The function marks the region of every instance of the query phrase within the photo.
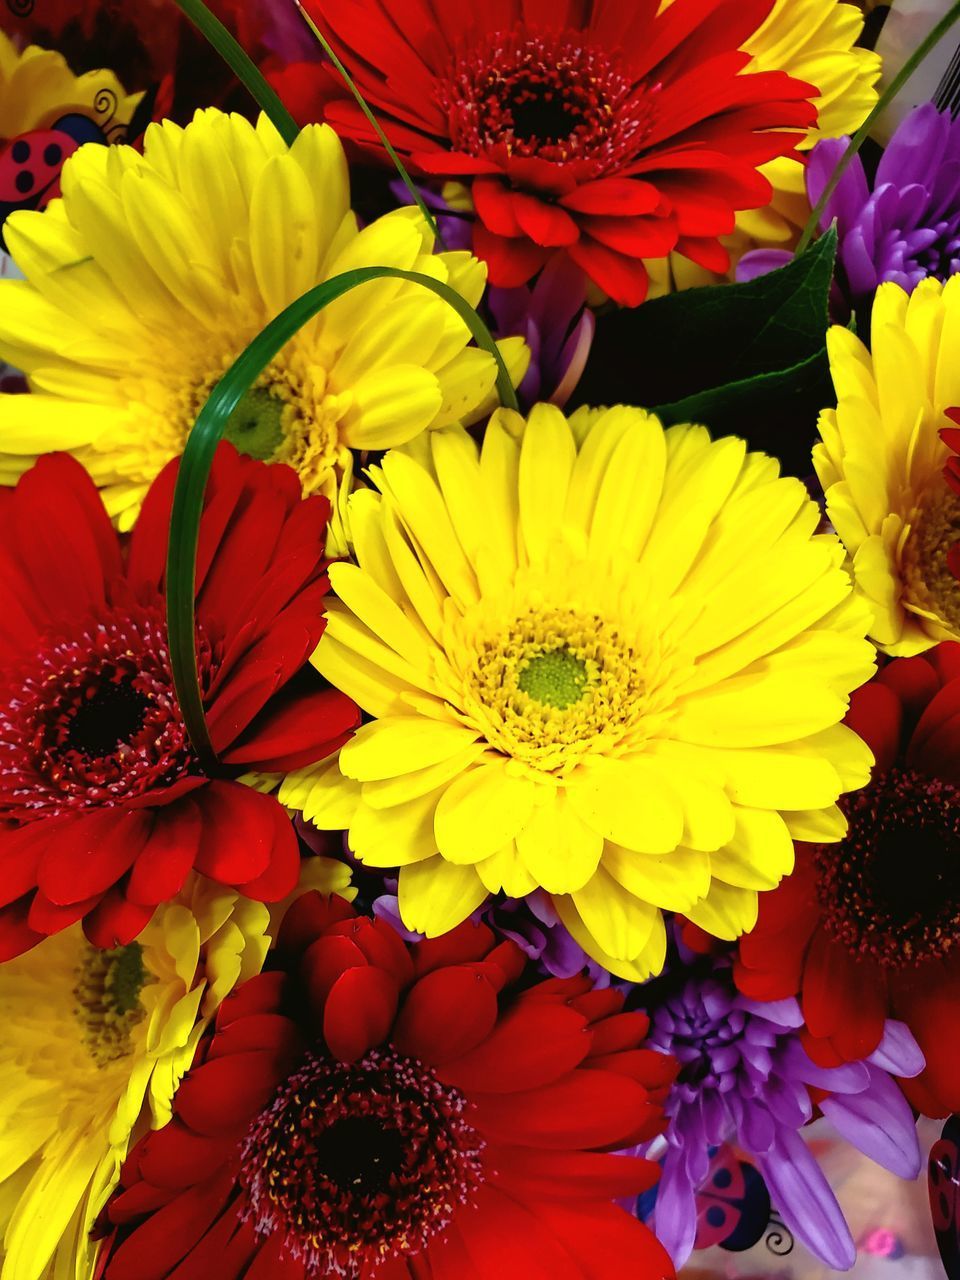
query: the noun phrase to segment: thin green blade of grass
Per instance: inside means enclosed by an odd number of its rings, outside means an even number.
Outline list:
[[[207,726],[197,664],[195,602],[196,557],[204,497],[215,454],[233,411],[289,340],[324,308],[354,288],[378,279],[395,278],[424,286],[452,306],[467,327],[478,346],[492,356],[497,366],[497,390],[504,406],[518,409],[515,390],[496,342],[474,309],[447,284],[424,274],[383,266],[356,268],[317,285],[287,307],[265,327],[218,382],[198,416],[188,438],[179,467],[172,508],[166,574],[168,640],[174,685],[188,734],[204,772],[215,773],[219,765]]]
[[[795,256],[801,255],[809,245],[818,228],[821,216],[844,174],[861,148],[878,118],[896,98],[900,91],[927,56],[960,18],[960,2],[954,4],[944,17],[935,25],[906,61],[879,98],[875,106],[852,137],[848,146],[835,167],[821,195],[814,206],[796,247]]]
[[[358,104],[366,119],[376,133],[383,147],[412,198],[431,230],[440,248],[445,248],[442,236],[435,218],[423,199],[422,195],[376,117],[357,87],[347,69],[319,28],[304,8],[300,0],[293,0],[303,20],[319,43]]]
[[[278,95],[242,47],[201,0],[175,0],[177,6],[224,60],[260,107],[272,122],[287,145],[292,145],[300,129]]]

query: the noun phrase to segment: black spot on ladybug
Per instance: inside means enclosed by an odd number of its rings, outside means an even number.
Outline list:
[[[63,155],[62,148],[56,144],[50,144],[45,149],[43,155],[44,162],[49,166],[53,167],[61,162]]]
[[[714,1186],[719,1189],[725,1189],[731,1185],[732,1181],[732,1174],[730,1170],[721,1168],[716,1173],[713,1180]]]
[[[28,170],[22,170],[15,176],[15,184],[16,188],[20,193],[25,194],[31,191],[36,183],[34,177]]]
[[[19,164],[25,163],[30,158],[31,150],[30,144],[25,140],[22,139],[17,141],[12,145],[11,152],[12,159]]]
[[[719,1206],[712,1206],[707,1209],[706,1218],[709,1225],[715,1228],[721,1227],[724,1223],[726,1219],[726,1215],[724,1209]]]

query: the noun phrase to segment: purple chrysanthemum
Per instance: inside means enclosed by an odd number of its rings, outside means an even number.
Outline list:
[[[944,280],[960,270],[960,122],[928,102],[912,111],[896,130],[883,154],[871,188],[859,155],[852,161],[825,208],[819,224],[825,231],[836,218],[838,238],[837,279],[848,303],[855,308],[872,297],[880,283],[893,281],[909,292],[928,275]],[[818,200],[848,144],[847,138],[821,141],[810,154],[806,172],[807,193],[812,205]],[[738,279],[750,279],[788,261],[790,254],[777,250],[759,250],[744,256],[738,269]]]
[[[665,1109],[670,1121],[666,1135],[667,1149],[655,1209],[655,1231],[679,1267],[690,1254],[697,1230],[696,1192],[708,1175],[711,1149],[731,1140],[752,1156],[785,1223],[809,1249],[831,1267],[842,1270],[854,1265],[855,1247],[842,1212],[814,1156],[798,1131],[812,1118],[815,1100],[840,1134],[870,1158],[904,1178],[916,1178],[921,1162],[913,1114],[890,1073],[910,1078],[923,1068],[923,1057],[906,1026],[889,1020],[881,1045],[869,1059],[832,1068],[818,1067],[807,1055],[798,1032],[803,1020],[795,999],[756,1003],[734,989],[726,959],[712,969],[691,975],[679,990],[651,1002],[649,1044],[673,1055],[682,1064]]]

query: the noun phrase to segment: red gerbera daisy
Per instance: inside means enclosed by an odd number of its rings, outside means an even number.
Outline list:
[[[246,770],[283,771],[322,758],[344,742],[359,719],[354,703],[333,689],[306,687],[292,700],[281,691],[306,662],[320,638],[327,579],[322,547],[330,506],[323,497],[302,500],[295,472],[242,458],[225,444],[214,465],[201,526],[197,606],[199,663],[211,738],[224,766],[223,776],[207,777],[192,751],[174,693],[167,645],[163,588],[169,520],[177,463],[167,466],[152,486],[128,546],[124,548],[85,469],[65,455],[46,456],[11,490],[0,491],[0,944],[0,960],[15,955],[82,918],[91,942],[106,947],[130,943],[159,904],[178,892],[191,868],[261,901],[282,899],[296,884],[299,856],[293,828],[278,801],[233,780]]]
[[[607,1152],[644,1140],[663,1129],[661,1104],[677,1067],[671,1058],[639,1047],[649,1025],[645,1014],[622,1012],[622,997],[612,990],[592,991],[589,979],[552,980],[521,990],[525,958],[513,942],[498,943],[487,926],[468,923],[439,939],[406,945],[385,921],[357,917],[345,902],[310,894],[297,901],[285,918],[276,955],[281,969],[252,979],[224,1001],[216,1026],[176,1096],[172,1122],[139,1142],[124,1166],[120,1188],[105,1211],[105,1229],[115,1229],[102,1254],[102,1280],[299,1280],[338,1275],[355,1280],[514,1280],[607,1280],[628,1275],[657,1280],[674,1274],[670,1260],[648,1230],[612,1200],[650,1188],[659,1172],[652,1162]]]
[[[742,992],[758,999],[776,999],[799,994],[809,1036],[808,1050],[823,1063],[862,1059],[878,1047],[886,1017],[906,1022],[927,1058],[926,1072],[902,1086],[913,1104],[928,1115],[940,1115],[960,1109],[960,805],[960,644],[944,643],[922,656],[890,661],[870,683],[853,694],[847,722],[873,749],[877,763],[870,785],[842,800],[849,822],[849,833],[840,844],[798,845],[796,871],[774,891],[760,895],[758,926],[741,940],[735,977]]]
[[[351,72],[362,94],[380,115],[393,144],[421,174],[469,179],[477,215],[474,248],[488,263],[492,284],[511,287],[527,281],[553,254],[567,254],[600,289],[619,302],[637,305],[647,292],[644,258],[661,258],[674,250],[713,270],[725,270],[729,260],[717,237],[733,231],[736,210],[765,206],[772,190],[757,167],[792,150],[803,130],[815,122],[814,88],[779,72],[743,74],[750,57],[739,48],[766,18],[774,0],[675,0],[660,13],[661,0],[558,0],[493,0],[485,4],[449,4],[434,0],[312,0],[307,6]],[[322,114],[343,136],[375,146],[377,137],[341,83],[303,65],[286,69],[281,84],[306,114]]]

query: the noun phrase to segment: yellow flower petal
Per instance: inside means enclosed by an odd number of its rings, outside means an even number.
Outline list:
[[[399,904],[402,920],[407,928],[431,937],[439,936],[460,924],[486,899],[487,891],[472,867],[454,865],[439,857],[431,860],[402,867],[399,877]]]

